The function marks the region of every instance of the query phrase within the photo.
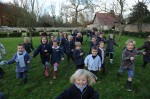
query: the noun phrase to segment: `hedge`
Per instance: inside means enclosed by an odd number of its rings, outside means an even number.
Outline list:
[[[2,38],[7,37],[7,33],[0,33],[0,38]]]
[[[22,33],[14,32],[12,33],[11,34],[10,32],[9,37],[21,37],[22,35]]]

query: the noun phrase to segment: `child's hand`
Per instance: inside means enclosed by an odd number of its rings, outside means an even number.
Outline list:
[[[134,57],[130,57],[130,60],[134,60],[135,58]]]
[[[82,54],[84,53],[80,53],[80,56],[84,55]]]
[[[30,64],[30,61],[27,61],[28,64]]]
[[[65,58],[60,59],[63,61],[64,59]]]
[[[0,65],[6,65],[8,63],[6,61],[2,61],[1,63],[0,61]]]
[[[146,52],[143,52],[143,55],[146,55]]]
[[[99,71],[101,71],[101,67],[99,67]]]

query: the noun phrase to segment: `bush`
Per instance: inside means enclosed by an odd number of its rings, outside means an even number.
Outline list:
[[[10,32],[9,37],[21,37],[22,35],[22,33],[14,32],[12,33],[11,34]]]
[[[0,38],[2,38],[7,37],[7,33],[0,33]]]

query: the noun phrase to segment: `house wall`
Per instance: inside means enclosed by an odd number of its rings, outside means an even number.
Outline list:
[[[124,29],[125,31],[132,32],[138,32],[138,28],[136,24],[131,24],[133,25],[126,25]],[[150,32],[150,24],[142,24],[142,29],[141,27],[142,31],[143,32]],[[117,28],[114,30],[119,31],[119,29]]]

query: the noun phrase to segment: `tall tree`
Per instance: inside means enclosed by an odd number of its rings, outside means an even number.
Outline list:
[[[142,27],[142,18],[144,18],[146,16],[150,15],[147,5],[143,2],[141,2],[138,0],[138,3],[132,7],[134,8],[131,9],[132,13],[130,14],[129,21],[130,19],[130,23],[137,23],[138,31],[138,32],[142,32],[141,25]]]

